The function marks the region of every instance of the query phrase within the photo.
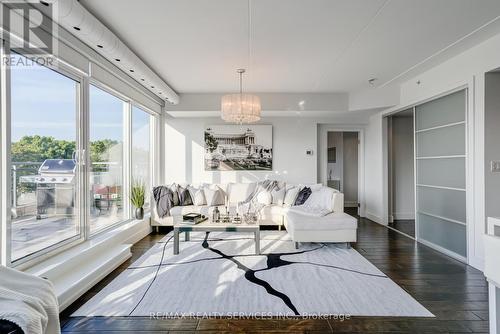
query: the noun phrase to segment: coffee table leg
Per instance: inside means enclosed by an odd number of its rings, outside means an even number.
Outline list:
[[[190,241],[190,232],[189,231],[185,231],[185,241]]]
[[[174,244],[173,251],[174,255],[180,254],[179,253],[179,230],[175,228],[174,229]]]
[[[255,252],[258,256],[260,253],[260,230],[254,232],[255,238]]]

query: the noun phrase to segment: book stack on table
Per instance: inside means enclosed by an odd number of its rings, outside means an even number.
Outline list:
[[[194,213],[189,213],[185,215],[183,215],[183,219],[182,224],[193,225],[200,223],[207,220],[209,218],[205,216],[200,214]]]

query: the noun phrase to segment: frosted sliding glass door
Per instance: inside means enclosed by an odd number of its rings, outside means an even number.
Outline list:
[[[416,172],[416,220],[419,240],[431,244],[461,257],[466,258],[466,91],[462,90],[415,107]]]

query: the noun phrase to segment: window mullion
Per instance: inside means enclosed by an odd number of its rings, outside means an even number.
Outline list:
[[[92,198],[90,198],[91,194],[90,187],[91,161],[90,156],[91,151],[90,140],[90,102],[89,85],[90,85],[88,77],[84,77],[81,83],[80,94],[80,109],[78,125],[79,125],[81,130],[79,134],[78,155],[81,157],[78,165],[79,171],[79,179],[80,189],[77,190],[80,200],[80,226],[84,239],[88,239],[90,235],[90,210]]]
[[[130,191],[133,180],[132,179],[132,111],[132,104],[129,102],[123,102],[123,118],[124,122],[123,133],[123,188],[123,203],[125,218],[128,219],[132,218],[131,214],[132,210],[130,200]]]
[[[1,131],[0,138],[1,157],[0,172],[0,192],[2,200],[0,204],[0,265],[10,266],[11,262],[11,212],[10,208],[12,199],[11,192],[12,185],[10,153],[11,141],[11,132],[10,121],[11,117],[10,98],[10,68],[2,61],[0,67],[0,127]],[[9,50],[6,49],[4,40],[0,39],[0,59],[7,59],[4,57],[9,57]]]

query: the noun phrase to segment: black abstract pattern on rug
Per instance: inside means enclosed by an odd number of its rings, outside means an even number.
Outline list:
[[[254,240],[251,238],[229,238],[225,239],[217,238],[208,239],[210,232],[206,232],[205,236],[202,241],[202,247],[218,255],[219,256],[188,261],[184,261],[165,263],[163,261],[167,244],[171,241],[172,237],[163,242],[157,243],[163,243],[161,259],[158,264],[153,265],[130,267],[127,270],[141,269],[146,268],[157,267],[154,277],[141,298],[129,314],[130,317],[145,297],[156,278],[161,267],[166,266],[189,264],[198,262],[209,261],[224,259],[233,262],[239,269],[244,271],[244,277],[250,282],[262,287],[271,295],[280,298],[295,315],[300,315],[290,298],[284,293],[277,290],[271,286],[269,282],[256,277],[256,273],[294,264],[305,264],[351,272],[363,275],[382,278],[389,278],[385,275],[368,273],[342,267],[324,264],[302,261],[288,261],[281,258],[282,256],[302,254],[315,251],[322,248],[326,247],[326,244],[322,244],[317,247],[305,250],[290,252],[261,254],[257,255],[253,254],[231,255],[226,254],[220,250],[209,245],[209,241]],[[254,270],[244,265],[235,258],[242,257],[254,257],[256,256],[267,256],[266,268]],[[195,242],[200,240],[191,240]]]

